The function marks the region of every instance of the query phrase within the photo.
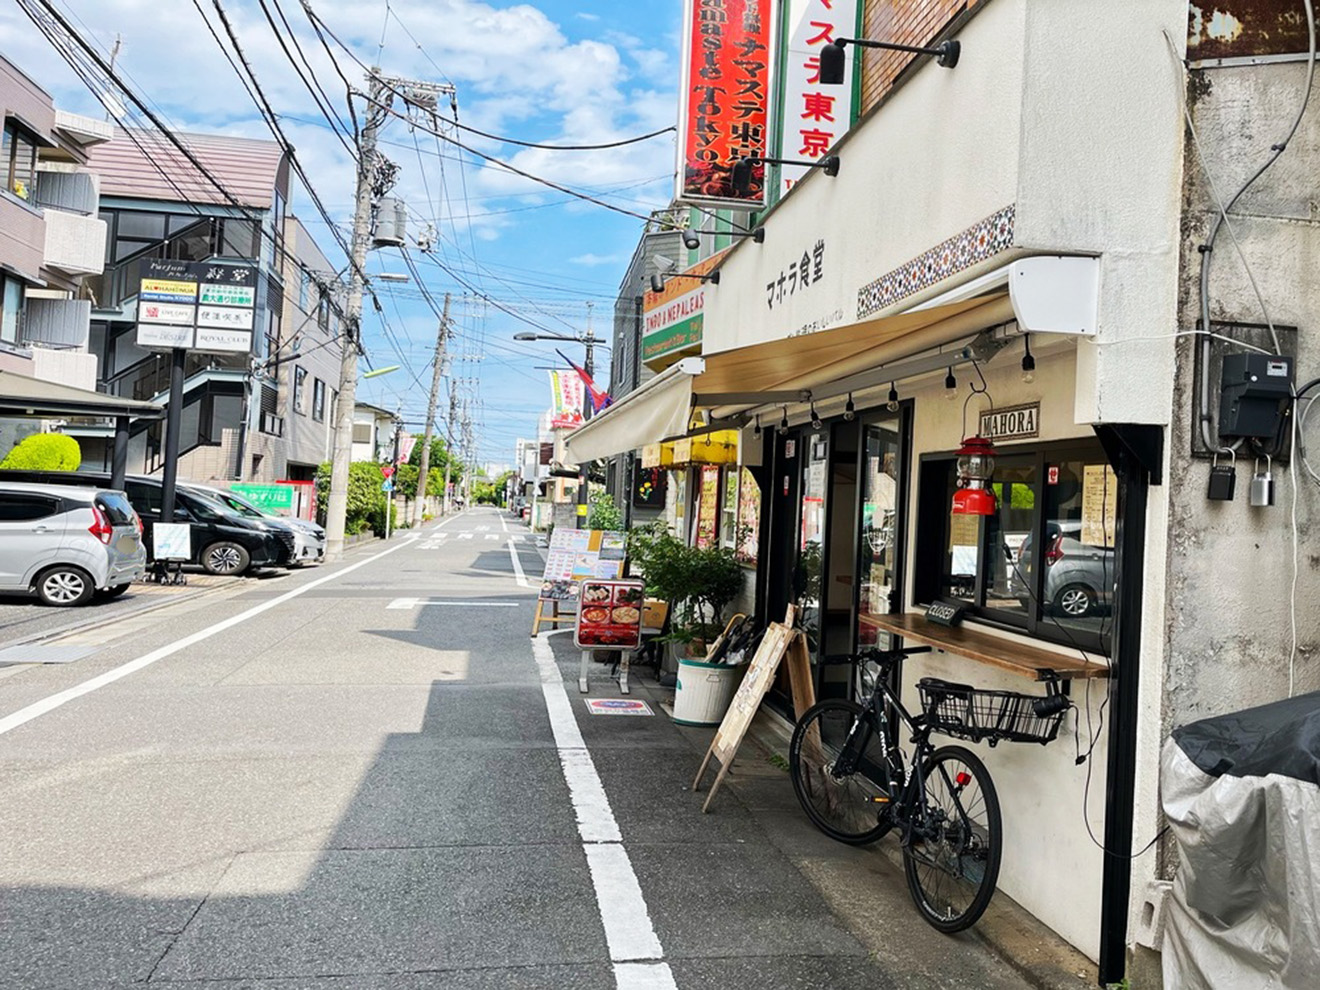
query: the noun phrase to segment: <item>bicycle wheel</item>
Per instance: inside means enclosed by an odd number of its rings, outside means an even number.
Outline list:
[[[909,843],[904,848],[905,873],[911,895],[924,919],[939,931],[952,934],[972,926],[984,912],[995,890],[1002,849],[1002,825],[998,799],[988,772],[978,757],[964,747],[942,747],[929,756],[925,769],[925,822],[915,821]]]
[[[864,709],[858,704],[840,699],[830,699],[815,705],[805,713],[795,730],[790,745],[790,770],[795,792],[806,814],[822,832],[841,842],[858,845],[872,842],[886,833],[891,827],[888,787],[883,755],[877,735],[871,725],[862,723],[851,741],[847,737]],[[836,777],[833,771],[842,754],[858,769],[844,777]]]

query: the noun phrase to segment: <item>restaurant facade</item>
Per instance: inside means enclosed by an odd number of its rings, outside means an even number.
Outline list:
[[[667,520],[690,538],[734,546],[748,565],[748,604],[762,622],[779,620],[792,602],[810,646],[817,697],[860,696],[867,676],[847,659],[866,647],[932,646],[903,664],[902,695],[915,706],[920,677],[1037,695],[1060,690],[1072,706],[1053,742],[976,747],[999,789],[1005,837],[999,888],[1095,962],[1101,984],[1158,964],[1160,913],[1176,857],[1159,837],[1159,748],[1172,723],[1241,706],[1244,695],[1203,685],[1189,709],[1184,686],[1168,680],[1196,603],[1184,599],[1188,556],[1204,533],[1225,524],[1204,511],[1211,452],[1191,449],[1195,300],[1189,292],[1206,192],[1186,173],[1184,58],[1196,41],[1183,0],[1118,3],[1121,29],[1098,34],[1081,0],[987,0],[973,4],[926,3],[944,14],[914,44],[957,39],[962,55],[953,69],[916,55],[875,87],[876,63],[863,64],[859,88],[871,95],[858,122],[829,149],[837,168],[809,167],[718,261],[719,284],[701,281],[700,341],[568,441],[568,458],[581,462],[629,448],[670,473]],[[969,437],[993,442],[992,505],[984,515],[950,511],[967,483],[957,460]],[[943,599],[965,609],[956,631],[926,620],[924,608]],[[896,37],[880,3],[864,5],[863,37]],[[1250,622],[1250,604],[1209,619],[1228,635]],[[1220,296],[1227,318],[1251,306],[1235,285]],[[768,717],[793,718],[784,692],[771,692]],[[1239,607],[1253,600],[1252,579],[1233,574]],[[1278,541],[1280,517],[1250,523]],[[1309,618],[1298,635],[1315,638]]]

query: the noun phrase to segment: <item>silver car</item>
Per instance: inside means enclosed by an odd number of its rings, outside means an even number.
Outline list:
[[[103,489],[0,481],[0,591],[34,593],[47,605],[64,607],[84,604],[95,595],[105,598],[120,594],[146,574],[147,553],[142,538],[142,523],[123,492]]]

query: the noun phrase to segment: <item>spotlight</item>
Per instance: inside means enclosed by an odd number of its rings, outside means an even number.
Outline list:
[[[663,292],[665,283],[664,278],[658,274],[651,274],[650,279],[651,291],[655,293]]]
[[[682,234],[682,241],[685,248],[689,250],[697,250],[700,246],[700,240],[697,234],[690,230],[684,230]]]

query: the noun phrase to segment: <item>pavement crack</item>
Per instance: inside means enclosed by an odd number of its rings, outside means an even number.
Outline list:
[[[153,964],[144,981],[150,983],[153,979],[158,968],[207,903],[214,892],[221,885],[237,858],[239,854],[234,854],[229,857],[224,869],[216,879],[208,891],[200,900],[185,922],[173,936],[160,955]]]

